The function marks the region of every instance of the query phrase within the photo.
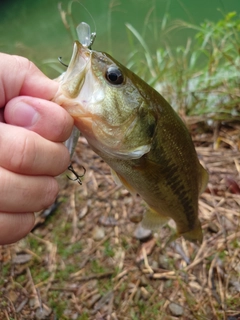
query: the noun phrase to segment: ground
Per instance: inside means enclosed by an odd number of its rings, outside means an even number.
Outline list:
[[[15,245],[0,247],[1,272],[0,277],[0,319],[106,319],[112,320],[149,319],[222,319],[235,320],[240,319],[240,155],[240,128],[238,124],[217,124],[212,127],[197,125],[192,120],[189,126],[201,163],[209,170],[210,178],[207,190],[203,193],[199,201],[199,214],[204,234],[203,244],[199,247],[181,238],[165,247],[168,238],[175,230],[172,222],[155,233],[144,235],[137,225],[144,211],[144,207],[139,197],[133,197],[123,188],[115,185],[107,165],[91,151],[85,139],[80,137],[76,154],[73,159],[73,167],[80,175],[83,171],[82,166],[87,169],[81,185],[68,179],[65,174],[60,177],[61,190],[55,210],[46,218],[47,212],[38,213],[36,227],[30,235]]]

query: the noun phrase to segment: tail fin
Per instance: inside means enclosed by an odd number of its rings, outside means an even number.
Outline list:
[[[199,219],[196,226],[194,229],[192,229],[184,233],[179,234],[179,236],[183,236],[185,239],[194,243],[199,243],[201,244],[203,240],[203,235],[201,225]]]

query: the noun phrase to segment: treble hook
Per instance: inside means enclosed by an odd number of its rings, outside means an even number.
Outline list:
[[[82,181],[81,178],[85,175],[86,171],[85,167],[82,166],[82,167],[84,171],[85,172],[81,175],[78,175],[78,174],[73,168],[71,163],[68,167],[68,170],[72,172],[75,176],[76,178],[74,179],[70,178],[67,174],[68,179],[74,181],[76,181],[80,184],[78,185],[82,185]]]

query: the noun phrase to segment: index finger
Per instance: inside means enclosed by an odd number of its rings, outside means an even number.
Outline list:
[[[51,100],[55,94],[58,88],[58,83],[50,79],[41,72],[32,62],[27,59],[23,57],[11,55],[0,53],[0,71],[1,69],[0,78],[0,107],[3,107],[8,101],[17,96],[22,95],[37,97],[48,100]]]

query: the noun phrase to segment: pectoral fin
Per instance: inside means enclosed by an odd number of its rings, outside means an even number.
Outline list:
[[[136,191],[135,190],[123,177],[112,169],[111,168],[111,173],[114,180],[117,185],[123,185],[131,194],[136,195]]]

